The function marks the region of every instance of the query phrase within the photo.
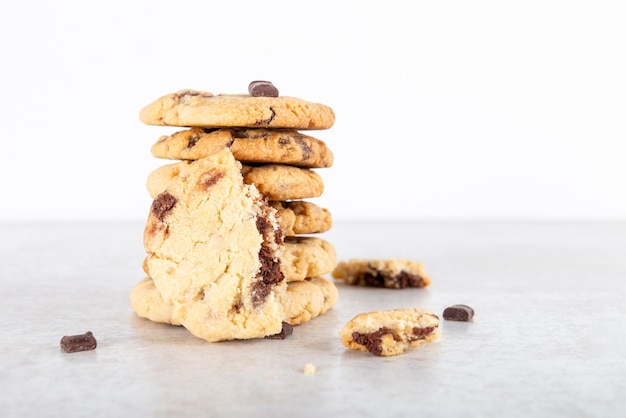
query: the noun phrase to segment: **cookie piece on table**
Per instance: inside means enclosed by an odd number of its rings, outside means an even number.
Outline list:
[[[152,155],[159,158],[182,160],[193,160],[207,156],[226,146],[230,147],[231,151],[237,160],[246,163],[274,163],[313,168],[324,168],[332,166],[334,158],[333,154],[323,141],[293,130],[263,129],[206,129],[197,127],[177,132],[169,136],[161,136],[151,148]]]
[[[348,261],[339,261],[336,267],[332,273],[333,278],[342,280],[347,284],[354,285],[378,287],[393,288],[399,289],[411,287],[423,288],[431,284],[431,279],[426,273],[422,264],[414,261],[403,259],[352,259]]]
[[[321,177],[314,170],[278,164],[269,164],[260,166],[242,166],[241,173],[245,184],[253,184],[262,194],[270,200],[282,201],[295,200],[318,197],[323,193],[324,187]],[[191,161],[181,161],[176,163],[167,164],[159,167],[149,174],[147,181],[147,188],[151,197],[155,197],[164,190],[164,185],[173,178],[177,176],[185,165],[191,164]]]
[[[270,201],[269,204],[277,210],[279,223],[285,236],[289,236],[305,234],[311,234],[327,232],[332,226],[332,216],[328,209],[322,208],[313,203],[304,201]]]
[[[241,164],[235,160],[229,148],[215,154],[180,166],[180,170],[164,185],[164,189],[154,198],[144,231],[144,246],[147,253],[145,267],[165,303],[172,305],[171,322],[180,323],[193,334],[208,341],[254,338],[280,333],[285,318],[284,303],[287,288],[282,264],[283,238],[275,216],[276,212],[258,192],[255,188],[244,184],[241,174]]]
[[[439,317],[429,310],[414,308],[400,308],[386,311],[375,311],[358,314],[349,321],[342,329],[340,333],[341,340],[346,348],[368,352],[378,356],[389,356],[398,355],[425,342],[431,342],[440,335],[439,324]]]
[[[164,95],[143,108],[140,112],[140,121],[149,125],[216,128],[227,127],[306,129],[328,129],[334,124],[335,118],[333,110],[328,106],[293,97],[282,96],[278,97],[256,97],[249,95],[231,95],[227,94],[213,95],[212,93],[194,90],[182,90],[175,93]]]

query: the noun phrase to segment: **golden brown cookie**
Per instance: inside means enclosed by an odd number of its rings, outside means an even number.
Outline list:
[[[287,322],[292,325],[299,325],[327,312],[334,307],[338,299],[338,291],[334,284],[322,277],[313,277],[300,281],[292,282],[288,282],[286,308]]]
[[[151,149],[152,155],[158,158],[181,160],[193,160],[210,155],[228,145],[236,159],[244,163],[274,163],[313,168],[323,168],[332,166],[334,156],[324,142],[312,137],[293,130],[263,129],[231,129],[227,128],[215,129],[192,128],[187,130],[177,132],[169,136],[161,136]]]
[[[243,166],[242,171],[245,184],[254,184],[260,192],[270,200],[280,201],[295,200],[313,198],[321,196],[324,190],[324,185],[321,177],[314,170],[278,164],[268,164],[259,166]]]
[[[331,282],[322,278],[310,278],[302,281],[288,283],[287,294],[283,301],[285,312],[285,322],[291,325],[299,325],[325,313],[334,306],[337,300],[337,290]],[[150,277],[145,277],[131,290],[130,297],[131,305],[139,317],[156,322],[174,325],[182,325],[174,319],[173,313],[174,309],[173,304],[166,303]]]
[[[320,315],[324,306],[324,295],[320,287],[306,280],[294,282],[288,283],[286,300],[285,304],[286,322],[292,325],[298,325],[308,321]]]
[[[145,265],[164,302],[173,306],[171,320],[184,326],[193,334],[208,341],[254,338],[280,333],[285,318],[284,303],[287,287],[282,262],[282,234],[275,218],[276,210],[270,207],[256,189],[243,183],[240,164],[227,148],[215,154],[180,166],[180,170],[164,185],[164,190],[155,197],[144,229],[144,246],[148,255]]]
[[[304,280],[305,278],[321,276],[332,272],[336,265],[336,254],[334,246],[328,241],[315,237],[293,236],[289,237],[285,237],[284,243],[285,247],[282,256],[285,275],[288,282]]]
[[[321,233],[328,231],[332,226],[332,217],[330,211],[320,207],[310,202],[302,201],[270,201],[269,203],[277,210],[279,223],[285,236]]]
[[[338,290],[334,283],[328,280],[323,277],[310,277],[305,280],[319,287],[322,292],[324,296],[324,303],[321,310],[320,314],[323,314],[334,307],[338,300]]]
[[[275,164],[270,164],[255,167],[249,166],[242,166],[241,171],[245,184],[253,184],[262,194],[270,200],[283,201],[318,197],[323,193],[324,187],[321,177],[312,170],[291,166]],[[148,191],[153,198],[163,191],[165,184],[173,178],[179,175],[182,168],[191,163],[191,161],[182,161],[175,163],[167,164],[157,168],[148,176],[147,185]]]
[[[285,96],[275,97],[256,97],[249,95],[215,95],[211,93],[193,90],[182,90],[175,93],[164,95],[142,109],[140,113],[140,120],[149,125],[214,128],[229,127],[308,129],[328,129],[334,124],[335,118],[333,110],[325,105],[306,101],[298,98]]]
[[[425,287],[431,284],[431,279],[426,273],[422,264],[414,261],[403,259],[352,259],[348,261],[340,261],[332,273],[333,278],[342,280],[347,284],[354,285],[378,287],[392,288]]]
[[[156,288],[151,277],[146,277],[134,286],[130,294],[130,302],[132,307],[139,317],[147,319],[156,322],[174,325],[181,325],[181,323],[173,319],[173,305],[165,302],[160,293]]]
[[[431,342],[439,336],[439,318],[432,311],[415,308],[400,308],[387,311],[377,311],[362,313],[355,316],[344,326],[340,333],[341,341],[347,348],[369,352],[378,356],[391,356],[401,354],[410,348],[415,347],[425,342]]]

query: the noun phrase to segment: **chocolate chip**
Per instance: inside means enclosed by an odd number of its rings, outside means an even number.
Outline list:
[[[63,336],[60,342],[60,346],[63,351],[70,353],[82,351],[93,350],[96,348],[97,344],[96,340],[91,331],[89,331],[84,334],[69,336]]]
[[[249,84],[248,88],[249,94],[255,97],[278,97],[279,95],[278,89],[271,83],[272,82],[259,80],[257,81],[253,81]]]
[[[285,339],[289,334],[290,336],[293,332],[293,326],[287,323],[288,322],[283,322],[282,325],[282,329],[280,333],[275,334],[264,337],[264,338],[269,339]]]
[[[156,217],[161,221],[163,221],[167,215],[177,203],[178,199],[166,191],[158,195],[154,200],[152,204],[151,209],[152,214]]]
[[[445,320],[460,321],[466,322],[472,320],[474,313],[473,308],[463,304],[457,304],[446,307],[443,312],[443,317]]]
[[[370,333],[365,333],[353,332],[352,335],[353,340],[358,344],[362,345],[371,353],[378,356],[381,356],[383,351],[382,346],[382,340],[383,336],[388,334],[393,336],[394,340],[398,341],[400,338],[394,331],[389,328],[385,327],[381,327],[378,331]]]

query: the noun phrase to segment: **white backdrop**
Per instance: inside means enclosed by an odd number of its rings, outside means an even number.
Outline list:
[[[223,93],[245,93],[250,80],[271,80],[283,94],[331,105],[338,117],[333,129],[311,133],[326,142],[336,155],[334,167],[318,171],[327,186],[317,203],[330,209],[336,219],[626,219],[626,24],[626,7],[622,1],[361,1],[319,0],[307,3],[294,1],[162,1],[138,2],[38,1],[0,2],[0,35],[2,62],[0,69],[0,129],[2,145],[0,221],[31,220],[145,220],[150,204],[144,181],[151,170],[168,161],[152,158],[149,147],[161,135],[174,130],[142,125],[137,117],[140,108],[164,94],[187,88]]]

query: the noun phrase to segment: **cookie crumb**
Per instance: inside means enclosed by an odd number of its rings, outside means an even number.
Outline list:
[[[311,375],[315,374],[316,368],[312,363],[307,363],[304,368],[304,369],[303,373],[306,375]]]

